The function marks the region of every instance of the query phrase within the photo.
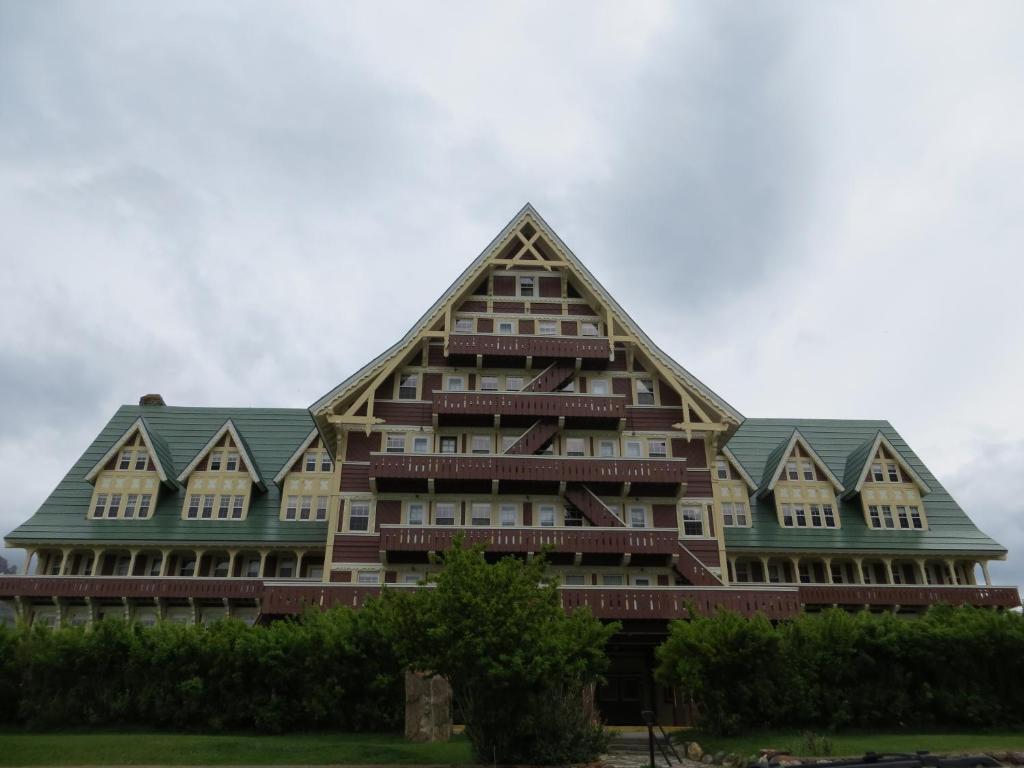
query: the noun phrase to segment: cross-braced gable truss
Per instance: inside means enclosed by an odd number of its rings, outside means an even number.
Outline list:
[[[609,359],[614,360],[616,354],[624,354],[658,377],[679,396],[680,421],[673,426],[689,438],[694,432],[731,433],[743,419],[742,415],[665,353],[649,338],[545,222],[531,205],[527,204],[442,295],[400,341],[340,384],[311,406],[311,414],[325,434],[336,429],[364,428],[368,433],[381,420],[374,417],[374,393],[397,369],[424,349],[424,345],[436,340],[442,341],[446,356],[455,329],[454,314],[461,302],[468,298],[487,275],[524,270],[536,270],[542,273],[559,272],[590,305],[603,324],[608,344]]]

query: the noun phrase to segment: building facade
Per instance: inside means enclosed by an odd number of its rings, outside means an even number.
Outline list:
[[[249,621],[297,613],[309,606],[357,605],[383,588],[413,588],[431,573],[430,553],[446,550],[457,533],[486,545],[490,556],[548,554],[567,610],[587,604],[598,617],[625,622],[602,703],[612,719],[629,720],[641,699],[657,704],[663,719],[679,719],[648,677],[650,650],[669,620],[720,606],[781,619],[826,606],[914,613],[938,602],[1008,608],[1021,604],[1016,588],[992,586],[987,565],[1007,552],[978,529],[887,421],[747,419],[655,345],[537,214],[527,205],[400,341],[307,409],[174,408],[155,395],[120,409],[34,516],[6,536],[7,545],[27,550],[26,574],[0,578],[0,593],[27,622],[84,624],[114,615],[149,623],[160,619],[200,623],[231,615]]]

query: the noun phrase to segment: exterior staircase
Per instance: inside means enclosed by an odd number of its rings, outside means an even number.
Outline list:
[[[624,527],[623,521],[618,517],[585,485],[567,486],[563,495],[565,499],[578,509],[591,524],[598,527]]]
[[[680,541],[677,545],[677,552],[673,557],[675,571],[692,586],[722,586],[722,582]]]
[[[558,424],[556,419],[541,419],[536,422],[514,443],[505,451],[506,455],[528,455],[534,453],[545,445],[558,431]]]
[[[522,392],[555,392],[575,371],[575,366],[571,363],[561,360],[556,360],[522,388]]]

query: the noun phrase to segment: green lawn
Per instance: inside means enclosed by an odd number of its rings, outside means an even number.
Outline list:
[[[380,764],[463,765],[471,762],[469,742],[460,735],[445,743],[417,744],[407,742],[399,735],[326,734],[256,735],[201,735],[170,733],[124,732],[108,733],[29,733],[0,730],[0,766],[59,765],[249,765]]]
[[[1024,751],[1024,731],[995,731],[954,733],[944,732],[850,732],[834,734],[820,734],[831,741],[833,756],[859,756],[868,751],[881,752],[912,752],[924,750],[937,754],[965,752],[1010,751]],[[754,732],[735,737],[715,737],[694,731],[684,732],[675,737],[685,741],[698,741],[706,752],[724,751],[746,756],[756,754],[762,747],[786,750],[797,756],[808,756],[802,731],[776,731]]]

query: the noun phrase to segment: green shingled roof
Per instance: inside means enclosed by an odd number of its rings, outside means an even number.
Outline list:
[[[145,426],[145,430],[151,442],[153,451],[157,454],[157,459],[166,474],[170,482],[174,482],[174,478],[178,475],[170,447],[162,435],[149,423],[145,417],[142,417],[142,422]]]
[[[185,467],[230,418],[255,462],[268,477],[277,473],[315,426],[307,409],[192,408],[160,406],[122,406],[34,515],[5,537],[13,543],[82,541],[155,543],[160,542],[231,543],[322,544],[326,541],[326,522],[280,520],[280,488],[270,483],[264,493],[254,489],[245,521],[181,520],[184,489],[161,488],[159,503],[150,518],[145,520],[93,520],[86,517],[94,487],[83,477],[138,418],[142,417],[163,463],[166,459],[169,471]]]
[[[775,455],[797,430],[837,477],[848,478],[848,465],[858,452],[867,450],[879,431],[930,488],[931,492],[923,497],[929,527],[926,531],[871,529],[866,524],[858,496],[840,501],[841,529],[784,528],[778,523],[772,494],[752,499],[752,526],[748,528],[725,528],[727,549],[753,549],[785,552],[796,550],[887,552],[967,552],[1000,555],[1007,550],[978,529],[891,425],[887,421],[780,419],[746,419],[728,442],[728,448],[753,478],[765,477],[767,464],[779,461]]]

